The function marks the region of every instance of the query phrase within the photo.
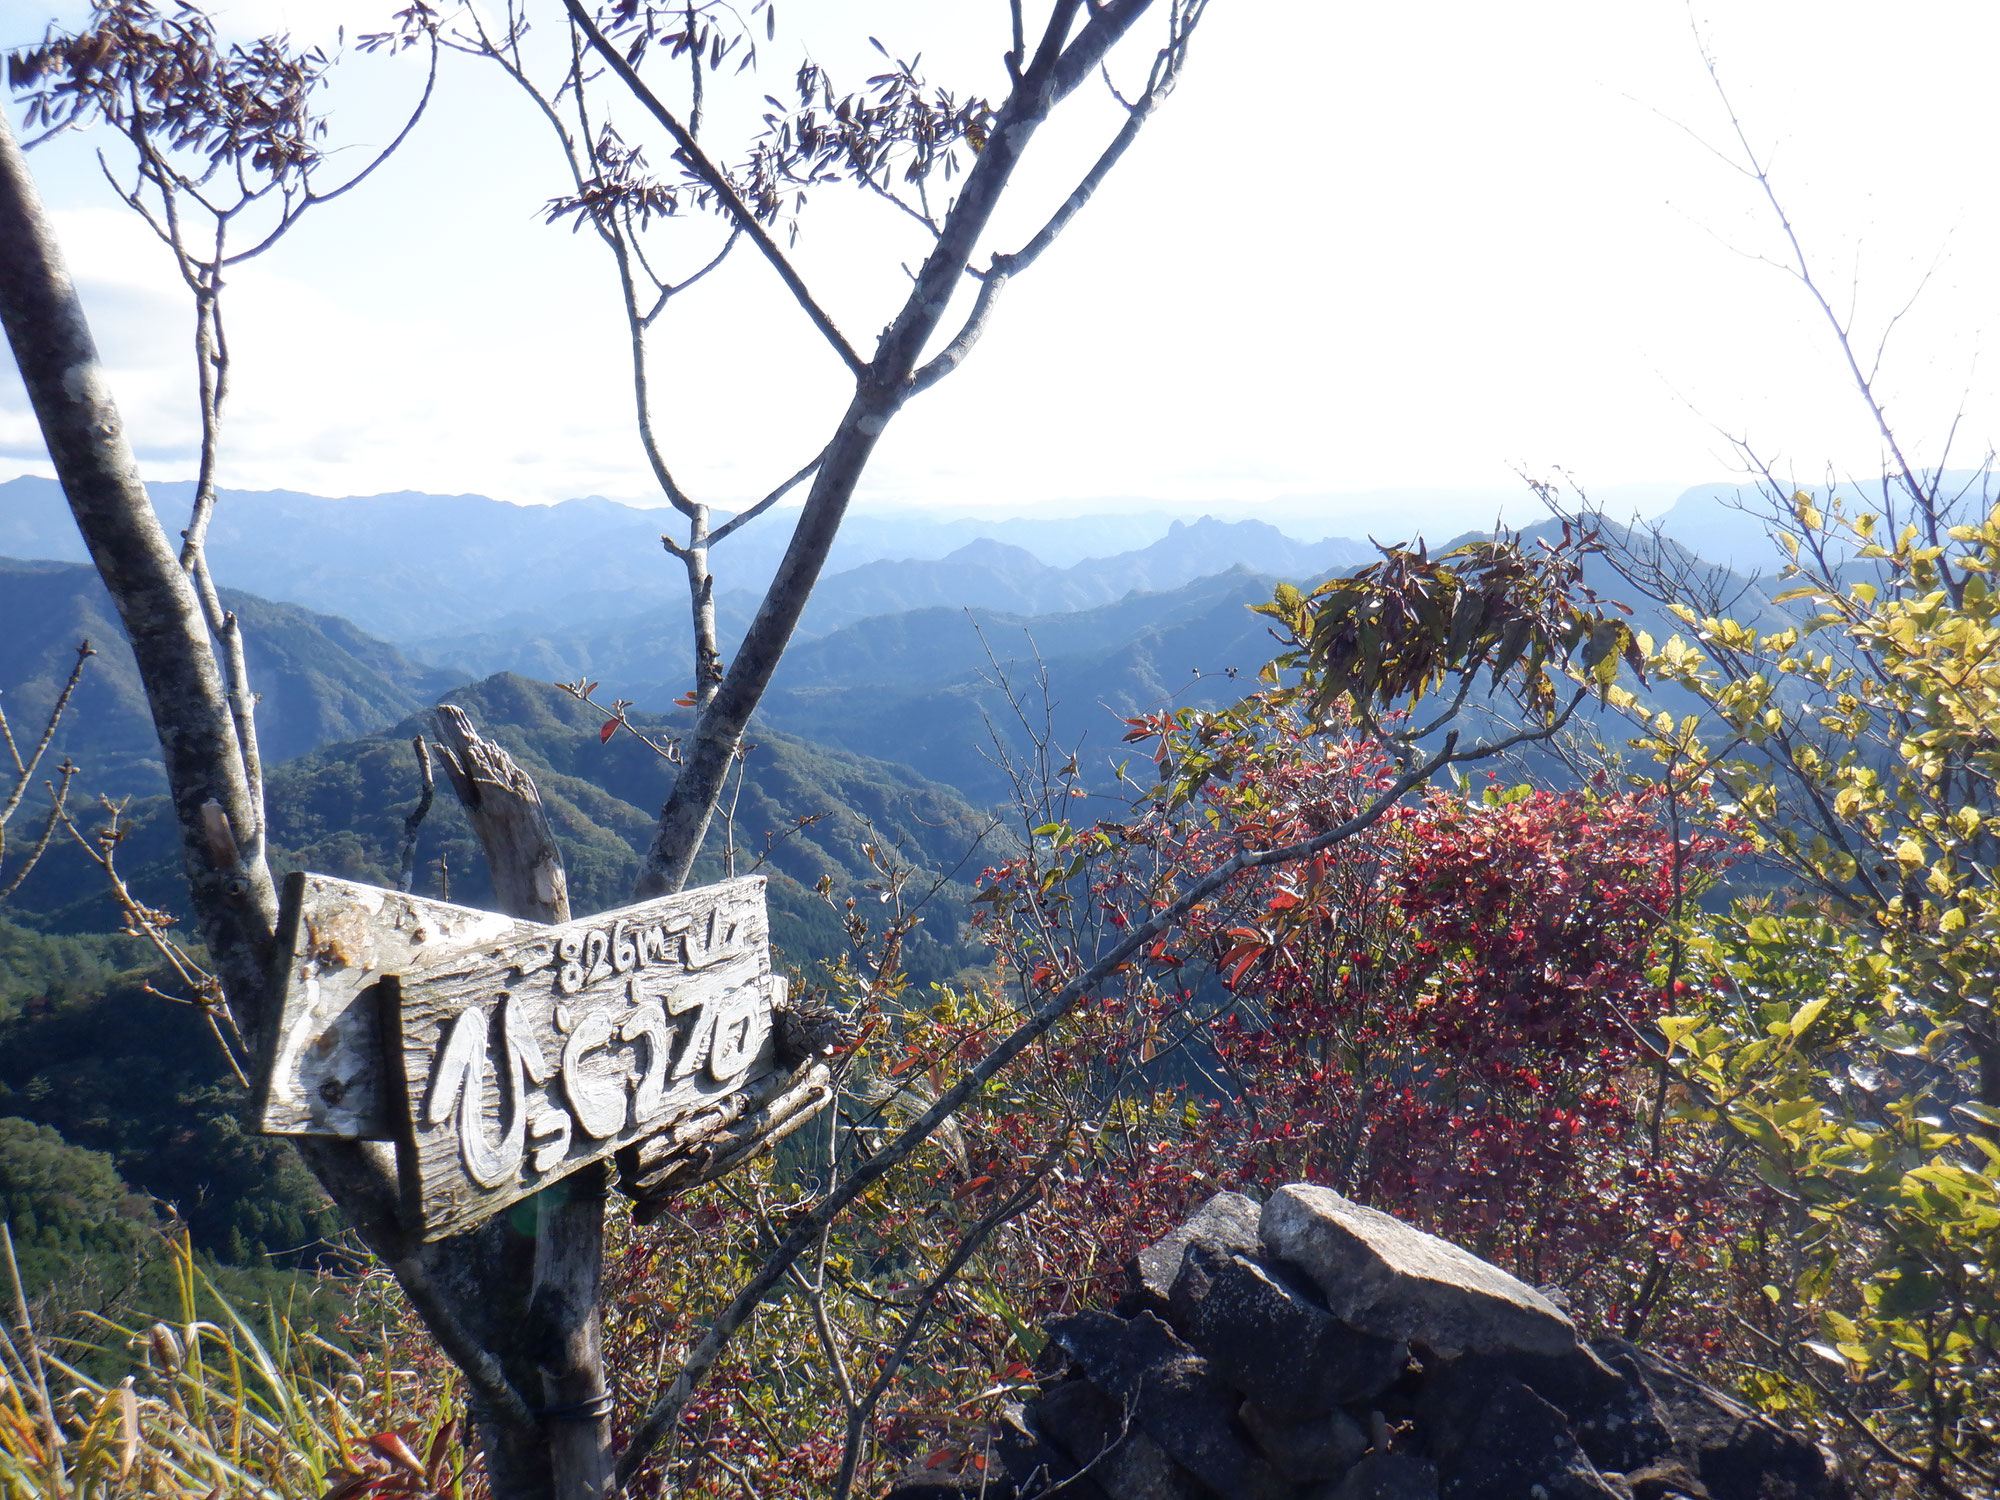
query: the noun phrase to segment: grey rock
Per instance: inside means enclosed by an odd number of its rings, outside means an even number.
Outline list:
[[[1003,1407],[993,1429],[994,1455],[1010,1477],[1019,1500],[1031,1500],[1059,1486],[1065,1500],[1107,1500],[1102,1490],[1088,1475],[1079,1475],[1079,1466],[1044,1436],[1020,1403],[1010,1403]]]
[[[1657,1400],[1630,1349],[1609,1345],[1596,1352],[1602,1362],[1620,1377],[1618,1389],[1601,1402],[1582,1400],[1575,1406],[1568,1405],[1561,1395],[1542,1392],[1570,1413],[1579,1442],[1601,1470],[1629,1473],[1672,1458],[1675,1438],[1668,1414]]]
[[[1047,1391],[1033,1407],[1033,1422],[1112,1500],[1197,1500],[1201,1486],[1134,1423],[1122,1403],[1105,1394],[1088,1380],[1070,1380]]]
[[[1325,1416],[1343,1404],[1374,1397],[1400,1375],[1408,1362],[1408,1345],[1353,1330],[1332,1317],[1306,1288],[1280,1269],[1264,1267],[1201,1239],[1189,1243],[1169,1296],[1170,1320],[1218,1376],[1255,1401],[1278,1423],[1294,1424]]]
[[[1359,1423],[1345,1411],[1338,1409],[1308,1421],[1285,1423],[1277,1421],[1253,1399],[1239,1408],[1239,1421],[1250,1438],[1284,1478],[1298,1485],[1336,1480],[1345,1474],[1369,1447],[1369,1437]]]
[[[1318,1289],[1334,1316],[1362,1332],[1419,1345],[1449,1359],[1465,1352],[1566,1354],[1579,1347],[1574,1326],[1553,1304],[1525,1284],[1458,1247],[1315,1185],[1288,1185],[1272,1195],[1261,1214],[1260,1233],[1267,1252],[1303,1272]]]
[[[1621,1342],[1610,1347],[1629,1353],[1674,1429],[1683,1470],[1699,1480],[1711,1500],[1848,1500],[1851,1492],[1833,1454],[1702,1383],[1675,1364]]]
[[[1149,1311],[1127,1320],[1102,1312],[1088,1312],[1051,1321],[1050,1336],[1083,1370],[1090,1382],[1120,1403],[1134,1425],[1205,1486],[1226,1500],[1290,1500],[1290,1489],[1272,1466],[1245,1443],[1233,1424],[1237,1400],[1200,1357]]]
[[[1620,1476],[1635,1500],[1713,1500],[1704,1484],[1688,1472],[1678,1456],[1668,1458]]]
[[[1442,1500],[1630,1500],[1604,1478],[1574,1440],[1562,1411],[1510,1376],[1485,1379],[1464,1368],[1441,1372],[1429,1380],[1419,1414],[1438,1459]]]
[[[1434,1367],[1428,1373],[1419,1403],[1427,1425],[1447,1447],[1463,1429],[1486,1394],[1506,1380],[1518,1380],[1561,1411],[1580,1447],[1601,1472],[1620,1472],[1641,1468],[1673,1452],[1673,1433],[1637,1367],[1625,1352],[1611,1347],[1608,1359],[1586,1344],[1564,1354],[1469,1354]]]
[[[1314,1492],[1311,1500],[1438,1500],[1440,1493],[1438,1469],[1431,1463],[1417,1456],[1386,1453],[1372,1453],[1361,1459],[1338,1484]]]
[[[1135,1285],[1159,1299],[1155,1310],[1164,1306],[1181,1266],[1184,1253],[1191,1243],[1202,1242],[1220,1249],[1254,1255],[1261,1250],[1259,1231],[1261,1209],[1255,1200],[1236,1192],[1220,1192],[1211,1197],[1193,1216],[1136,1255],[1128,1267]]]

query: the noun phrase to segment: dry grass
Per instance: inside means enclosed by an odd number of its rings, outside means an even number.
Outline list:
[[[165,1241],[176,1273],[178,1307],[174,1318],[132,1328],[101,1318],[99,1342],[52,1338],[34,1327],[6,1226],[0,1226],[9,1309],[0,1331],[0,1500],[107,1500],[127,1496],[163,1500],[359,1500],[373,1496],[477,1500],[487,1491],[475,1460],[468,1465],[460,1403],[449,1372],[397,1370],[390,1358],[360,1360],[274,1312],[262,1334],[228,1304],[203,1274],[183,1237]],[[131,1373],[109,1385],[79,1367],[114,1353]]]

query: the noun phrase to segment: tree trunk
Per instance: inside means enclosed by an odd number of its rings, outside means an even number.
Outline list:
[[[466,714],[454,705],[439,706],[438,727],[445,770],[482,844],[494,885],[496,909],[509,916],[545,923],[567,922],[571,915],[564,864],[533,779],[514,763],[503,748],[479,735]]]
[[[122,618],[157,725],[181,839],[182,857],[202,932],[240,1029],[254,1049],[264,1025],[263,982],[269,962],[279,900],[267,867],[255,853],[263,816],[251,789],[224,682],[194,588],[159,523],[138,473],[124,425],[107,386],[88,324],[17,143],[5,119],[0,117],[0,316],[60,480],[84,540]]]
[[[263,817],[199,595],[151,507],[79,301],[12,130],[0,114],[0,316],[66,497],[130,641],[158,730],[196,918],[233,1014],[254,1053],[273,1018],[267,984],[279,901],[260,847]],[[595,1321],[602,1198],[572,1192],[542,1216],[532,1237],[508,1214],[464,1236],[426,1245],[412,1244],[398,1222],[394,1160],[372,1144],[311,1139],[301,1153],[364,1238],[391,1266],[438,1343],[465,1372],[496,1500],[598,1500],[608,1492],[608,1425],[587,1393],[602,1390]],[[459,760],[479,804],[474,813],[511,914],[547,921],[567,917],[566,880],[531,782],[502,753],[489,765],[475,749]],[[587,1410],[586,1421],[560,1422],[558,1442],[519,1393],[540,1390],[548,1405]],[[534,809],[534,821],[507,818],[508,796]]]
[[[779,570],[712,699],[702,698],[696,727],[683,749],[683,765],[663,810],[635,892],[639,900],[682,889],[690,878],[737,749],[803,613],[872,451],[894,416],[918,387],[918,366],[1026,149],[1054,106],[1094,73],[1110,48],[1126,34],[1154,0],[1104,0],[1095,4],[1074,42],[1068,36],[1084,0],[1057,0],[1040,45],[1001,109],[902,308],[882,334],[874,358],[857,369],[855,393],[827,447]],[[637,76],[609,49],[604,59],[633,85]]]

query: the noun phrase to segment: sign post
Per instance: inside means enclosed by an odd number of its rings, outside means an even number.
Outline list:
[[[785,981],[771,972],[764,879],[752,877],[687,891],[568,924],[543,926],[318,875],[294,875],[286,884],[281,933],[284,1006],[264,1072],[259,1124],[266,1133],[340,1136],[393,1143],[406,1226],[425,1241],[460,1232],[581,1167],[652,1139],[707,1122],[726,1124],[792,1083],[779,1061],[774,1024],[785,1003]]]

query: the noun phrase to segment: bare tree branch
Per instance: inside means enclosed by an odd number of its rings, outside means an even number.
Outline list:
[[[62,717],[81,679],[85,664],[96,653],[86,638],[78,645],[76,660],[48,715],[41,735],[32,753],[23,760],[4,711],[0,707],[0,735],[14,764],[16,782],[5,803],[0,805],[0,855],[4,855],[6,825],[20,805],[26,786],[30,782],[54,737]]]
[[[434,796],[434,775],[428,744],[424,736],[420,734],[412,738],[412,748],[418,763],[420,783],[420,799],[405,819],[399,850],[399,865],[398,890],[407,893],[413,890],[416,865],[416,854],[419,829],[432,805]]]
[[[1906,457],[1868,372],[1863,372],[1848,329],[1817,283],[1792,221],[1776,191],[1765,162],[1752,145],[1722,79],[1718,61],[1697,28],[1696,39],[1705,68],[1743,154],[1743,162],[1731,164],[1757,184],[1777,220],[1793,257],[1789,270],[1802,285],[1829,324],[1838,347],[1882,441],[1913,501],[1920,502],[1924,491],[1916,470]],[[1928,538],[1933,545],[1941,545],[1941,539],[1935,531]]]
[[[710,534],[709,541],[711,546],[723,540],[767,511],[795,488],[815,473],[825,458],[822,452],[755,504],[732,518]]]
[[[1175,29],[1159,58],[1152,83],[1144,95],[1128,107],[1128,118],[1114,139],[1048,222],[1022,249],[1010,255],[995,255],[982,278],[981,289],[963,327],[949,345],[911,376],[911,395],[922,393],[960,365],[983,334],[995,302],[1012,277],[1032,265],[1086,205],[1176,84],[1186,50],[1186,39],[1206,5],[1200,0],[1175,18]]]
[[[1116,0],[1097,9],[1074,40],[1065,45],[1082,0],[1057,0],[1035,57],[997,113],[990,132],[901,310],[884,333],[825,451],[786,553],[728,670],[684,748],[684,765],[664,808],[637,889],[642,897],[680,888],[689,877],[739,742],[804,610],[874,446],[910,392],[910,380],[1023,154],[1056,101],[1090,72],[1147,8],[1151,0]]]
[[[10,899],[41,861],[53,839],[55,832],[66,820],[67,801],[72,781],[81,769],[66,757],[57,771],[59,781],[45,782],[50,794],[50,809],[41,833],[27,855],[4,886],[0,886],[0,904]],[[0,855],[4,855],[5,833],[4,824],[0,824]]]
[[[810,319],[858,379],[869,369],[826,313],[820,307],[797,272],[726,177],[704,153],[694,136],[654,93],[616,47],[598,29],[580,0],[563,0],[573,22],[644,107],[669,131],[693,171],[714,191],[736,225],[756,244]]]

